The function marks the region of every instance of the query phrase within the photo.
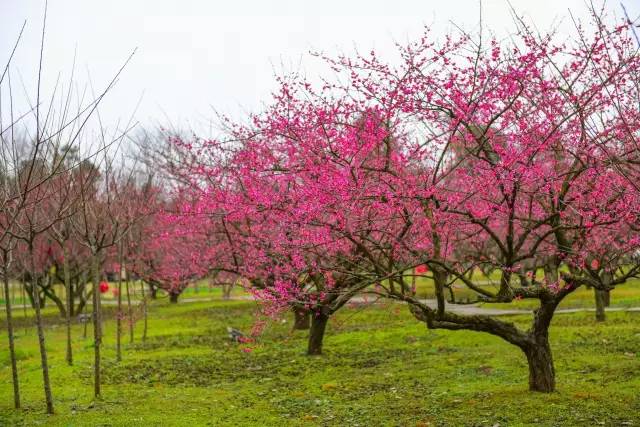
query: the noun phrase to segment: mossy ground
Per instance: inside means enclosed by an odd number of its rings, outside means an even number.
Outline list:
[[[92,398],[92,339],[83,339],[81,325],[74,325],[75,366],[69,368],[64,361],[64,328],[52,308],[46,331],[56,412],[52,417],[45,414],[35,330],[18,317],[17,342],[24,409],[14,411],[5,332],[0,338],[0,425],[95,426],[170,425],[291,426],[322,425],[341,426],[514,425],[549,426],[640,425],[640,313],[609,313],[606,324],[594,323],[592,313],[562,314],[554,319],[551,337],[557,372],[558,391],[549,395],[528,392],[526,360],[518,349],[490,335],[470,332],[430,331],[413,319],[404,306],[397,304],[345,308],[331,321],[325,342],[325,356],[311,358],[304,355],[306,332],[291,332],[291,319],[286,323],[271,323],[256,343],[242,346],[228,342],[225,327],[232,326],[247,332],[251,327],[255,305],[247,301],[211,301],[170,305],[164,300],[150,305],[149,336],[145,343],[140,340],[142,322],[137,323],[133,344],[125,333],[123,362],[115,363],[113,318],[105,321],[104,382],[102,399]],[[529,318],[519,315],[511,319],[525,326]],[[240,351],[243,346],[252,348],[251,352]],[[106,306],[107,318],[114,308]]]

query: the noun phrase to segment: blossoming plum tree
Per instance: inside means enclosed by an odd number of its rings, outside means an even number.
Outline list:
[[[557,42],[553,34],[536,35],[520,20],[512,42],[504,45],[493,39],[487,46],[465,33],[437,44],[428,35],[400,49],[401,65],[391,66],[372,54],[324,59],[340,78],[317,89],[301,78],[282,79],[272,105],[246,125],[229,124],[230,141],[175,142],[195,160],[189,164],[191,187],[202,212],[215,213],[215,227],[228,241],[217,246],[220,264],[252,280],[258,296],[273,307],[309,306],[322,332],[328,316],[359,292],[369,292],[407,302],[413,314],[430,328],[487,332],[521,348],[529,363],[529,388],[550,393],[556,385],[548,331],[558,303],[581,285],[607,291],[638,273],[638,264],[625,264],[639,248],[639,193],[637,172],[640,113],[637,108],[640,59],[626,24],[611,24],[595,12],[589,31],[578,25],[574,41]],[[518,298],[539,300],[529,331],[489,315],[461,315],[447,310],[445,291],[454,280],[462,284],[482,302],[508,303]],[[407,271],[422,264],[427,265],[435,287],[436,307],[417,299]],[[480,268],[491,270],[499,277],[496,288],[487,287],[471,273]],[[518,273],[539,264],[546,270],[542,281],[533,273],[524,281]],[[606,257],[603,248],[614,239],[613,254]],[[613,271],[617,273],[604,279],[601,270]]]

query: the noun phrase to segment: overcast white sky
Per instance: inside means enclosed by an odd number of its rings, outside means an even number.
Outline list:
[[[394,41],[403,41],[419,35],[424,25],[434,26],[436,35],[444,35],[451,27],[451,21],[467,29],[477,27],[479,7],[477,0],[430,1],[426,0],[335,0],[313,1],[291,0],[270,1],[250,0],[223,1],[169,0],[49,0],[44,67],[44,87],[50,90],[59,72],[68,78],[76,49],[78,83],[85,84],[89,73],[97,90],[106,84],[134,48],[138,51],[100,111],[105,123],[113,124],[119,118],[127,118],[142,96],[136,118],[144,125],[170,122],[176,125],[193,127],[202,133],[207,133],[207,121],[212,118],[212,108],[237,117],[244,111],[256,111],[274,87],[273,73],[285,70],[303,70],[309,77],[319,72],[318,63],[307,55],[309,49],[328,53],[349,52],[356,46],[363,52],[375,48],[381,56],[392,56]],[[3,67],[23,21],[27,21],[25,33],[13,63],[12,76],[16,82],[20,73],[29,97],[35,98],[37,62],[44,1],[32,0],[0,0],[0,60]],[[562,19],[561,30],[567,34],[570,30],[569,9],[576,17],[585,17],[587,10],[584,0],[511,0],[512,6],[542,30],[558,24]],[[484,0],[483,5],[484,25],[500,35],[513,28],[508,2],[504,0]],[[632,17],[640,15],[640,0],[626,0],[625,4]],[[606,7],[619,16],[622,12],[619,1],[609,1]]]

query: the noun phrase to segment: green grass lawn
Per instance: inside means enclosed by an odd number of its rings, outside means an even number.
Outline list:
[[[150,307],[149,336],[146,342],[140,342],[141,322],[137,323],[134,343],[125,335],[124,361],[115,364],[113,319],[105,321],[104,372],[103,398],[95,401],[92,396],[92,340],[82,338],[79,324],[74,329],[75,366],[67,367],[64,361],[64,327],[52,312],[48,317],[47,338],[56,415],[45,416],[36,337],[33,328],[25,329],[25,319],[18,319],[17,340],[24,410],[13,410],[6,332],[0,336],[0,425],[93,426],[171,425],[252,426],[389,426],[468,425],[473,426],[640,425],[640,313],[609,313],[607,323],[596,324],[589,313],[557,315],[553,323],[551,340],[556,362],[558,391],[547,395],[528,392],[526,360],[519,350],[486,333],[430,331],[413,319],[404,306],[396,304],[344,309],[331,321],[325,342],[325,356],[311,358],[304,355],[306,332],[291,332],[291,323],[271,323],[248,354],[227,339],[225,329],[228,325],[247,331],[251,326],[255,303],[240,301],[213,301],[170,305],[158,300]],[[512,317],[524,325],[528,316]],[[105,307],[108,316],[113,314],[112,307]]]

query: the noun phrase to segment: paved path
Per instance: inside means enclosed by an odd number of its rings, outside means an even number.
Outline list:
[[[483,307],[481,304],[454,304],[446,303],[447,310],[457,314],[502,316],[505,315],[520,315],[531,314],[534,310],[524,309],[503,309]],[[358,296],[351,299],[349,303],[364,304],[375,304],[384,300],[379,298],[366,298],[362,296]],[[203,298],[181,298],[178,303],[186,303],[216,301],[223,301],[218,297],[205,297]],[[556,314],[584,312],[594,312],[596,308],[563,308],[555,311]],[[625,311],[632,312],[640,312],[640,307],[607,307],[605,311],[610,312]],[[424,299],[420,301],[433,308],[437,306],[436,299]],[[231,300],[237,301],[242,300],[253,300],[253,297],[247,295],[245,296],[232,296]],[[117,301],[106,300],[101,302],[103,306],[113,306],[117,305]],[[24,305],[14,305],[11,310],[22,310]],[[0,311],[4,311],[6,305],[2,304]]]
[[[473,315],[489,315],[493,316],[530,314],[534,311],[530,309],[504,309],[484,307],[480,304],[456,304],[446,303],[447,311],[460,314]],[[564,308],[558,309],[554,312],[556,313],[595,312],[595,308]],[[640,307],[607,307],[605,311],[621,311],[640,312]],[[350,301],[363,304],[376,302],[378,300],[372,299],[367,299],[363,297],[355,297]],[[424,299],[419,301],[433,308],[437,308],[437,301],[434,299]]]

